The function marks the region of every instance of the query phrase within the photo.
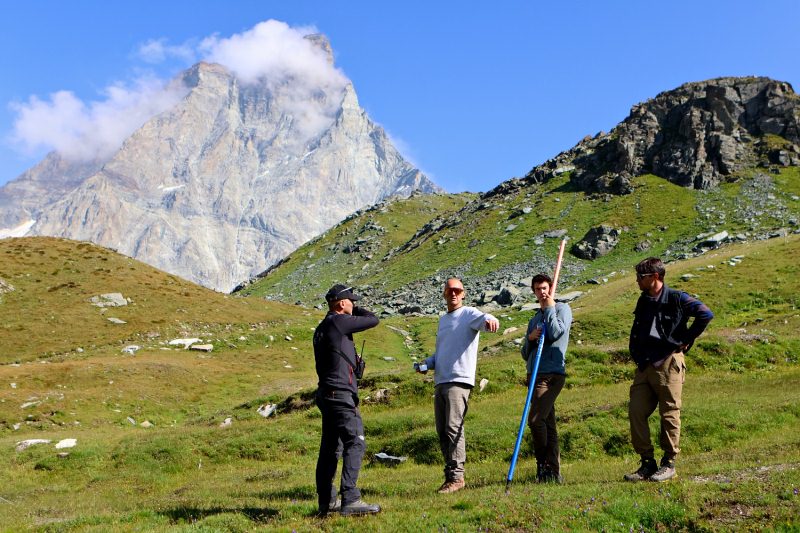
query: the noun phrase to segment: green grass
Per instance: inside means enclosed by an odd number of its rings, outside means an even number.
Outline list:
[[[557,403],[565,486],[544,486],[534,483],[535,463],[526,438],[509,495],[505,495],[505,479],[525,396],[523,363],[513,340],[522,333],[482,335],[478,377],[490,380],[484,391],[473,392],[467,423],[467,489],[449,496],[435,494],[443,473],[433,422],[431,379],[410,372],[412,358],[428,355],[435,343],[436,317],[395,317],[356,339],[366,338],[368,366],[361,394],[368,449],[359,483],[367,500],[379,502],[385,510],[378,516],[353,519],[315,517],[314,472],[321,416],[310,400],[316,384],[310,336],[323,312],[246,298],[231,298],[186,284],[181,326],[167,320],[177,303],[139,304],[127,308],[130,330],[99,330],[91,320],[98,311],[58,313],[60,335],[69,346],[85,346],[84,352],[53,353],[45,348],[49,325],[36,319],[26,326],[27,340],[8,329],[1,342],[18,347],[0,366],[0,530],[91,531],[284,531],[553,530],[660,531],[797,530],[800,526],[800,381],[796,263],[800,239],[794,236],[722,248],[695,259],[668,264],[667,282],[702,297],[718,315],[688,356],[679,477],[668,484],[625,484],[620,478],[637,467],[628,436],[627,397],[632,371],[626,348],[630,316],[637,294],[630,266],[572,304],[575,316],[568,362],[569,380]],[[53,299],[4,261],[1,275],[20,291],[4,295],[0,311],[11,322],[22,305],[81,310],[92,293],[119,290],[137,302],[157,302],[168,275],[150,270],[152,293],[109,274],[109,289],[66,292]],[[167,348],[163,343],[173,333],[208,337],[216,347],[208,354]],[[52,443],[15,452],[15,443],[28,438],[78,438],[78,445],[60,458]],[[15,240],[11,256],[40,257],[41,240]],[[525,326],[530,314],[507,309],[499,314],[504,328]],[[394,469],[371,461],[372,454],[382,451],[410,458]],[[55,241],[61,258],[84,252],[77,242]],[[35,279],[56,269],[43,258],[26,271]],[[276,418],[263,419],[254,410],[264,402],[280,404]],[[119,351],[131,339],[148,339],[133,357]],[[125,264],[125,259],[100,249],[108,265]],[[62,270],[53,280],[60,284],[80,281]],[[389,391],[384,402],[372,402],[379,388]],[[736,267],[727,262],[735,255],[745,256]],[[218,427],[227,416],[234,419],[230,428]],[[137,425],[145,419],[155,424],[149,429]],[[44,302],[34,306],[18,295]],[[650,427],[655,436],[658,422],[653,416]],[[32,397],[41,403],[22,408]],[[154,327],[159,312],[166,322]],[[697,276],[681,282],[684,272]]]

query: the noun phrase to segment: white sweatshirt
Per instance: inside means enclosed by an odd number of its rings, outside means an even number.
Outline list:
[[[480,311],[473,307],[463,306],[440,317],[437,334],[435,353],[424,361],[429,369],[435,370],[434,379],[435,385],[453,382],[464,383],[474,387],[477,362],[477,353],[479,341],[479,331],[485,331],[486,320],[497,320],[491,315]]]

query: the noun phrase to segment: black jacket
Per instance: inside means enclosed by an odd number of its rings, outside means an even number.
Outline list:
[[[631,355],[639,368],[643,369],[650,363],[657,362],[677,351],[684,345],[691,347],[694,341],[704,330],[714,315],[706,305],[682,291],[674,290],[664,284],[661,293],[655,300],[643,292],[638,301],[634,313],[634,320],[630,336],[629,348]],[[693,323],[688,327],[688,320],[693,317]]]
[[[378,325],[379,319],[371,312],[362,308],[354,307],[352,315],[329,312],[315,330],[313,341],[317,374],[319,378],[318,388],[325,390],[346,390],[357,394],[357,380],[354,374],[354,366],[356,362],[356,350],[351,334],[369,329]]]

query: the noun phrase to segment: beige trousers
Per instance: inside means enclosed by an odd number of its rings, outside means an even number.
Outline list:
[[[464,467],[466,459],[464,425],[464,421],[468,408],[468,400],[471,389],[468,385],[460,383],[443,383],[435,387],[434,402],[435,422],[441,450],[445,463],[444,472],[446,481],[461,480],[464,476]]]
[[[676,352],[667,357],[659,367],[649,365],[644,371],[637,368],[633,383],[630,388],[629,417],[632,442],[635,452],[645,458],[654,458],[654,449],[651,440],[648,419],[658,406],[660,419],[660,446],[663,451],[663,461],[673,461],[679,453],[681,398],[686,369],[683,352]]]

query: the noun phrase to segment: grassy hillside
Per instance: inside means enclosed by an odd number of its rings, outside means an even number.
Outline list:
[[[124,285],[131,275],[144,275],[144,267],[104,250],[63,241],[15,240],[0,255],[26,259],[31,282],[18,261],[4,262],[0,276],[18,289],[2,296],[3,321],[60,308],[57,327],[39,320],[25,330],[6,329],[1,341],[19,347],[0,369],[0,530],[97,531],[122,530],[173,531],[281,531],[556,530],[657,531],[798,530],[800,512],[800,345],[796,257],[800,257],[800,236],[733,245],[668,267],[667,282],[702,297],[718,315],[689,355],[679,479],[665,484],[625,484],[620,478],[637,467],[627,430],[627,392],[632,373],[626,350],[630,316],[637,294],[630,263],[573,304],[575,316],[566,387],[557,404],[566,484],[547,487],[534,483],[535,463],[526,441],[510,493],[504,494],[505,478],[524,399],[524,367],[514,341],[521,331],[482,336],[478,377],[490,380],[483,392],[475,390],[467,422],[467,490],[446,497],[435,494],[442,477],[431,408],[432,381],[410,372],[412,357],[428,354],[435,341],[436,317],[394,317],[366,334],[367,376],[361,385],[368,451],[360,482],[365,499],[381,503],[384,513],[363,519],[315,518],[314,474],[321,416],[310,400],[316,382],[310,348],[311,331],[323,313],[251,298],[231,298],[186,284],[174,295],[162,296],[170,277],[150,269],[146,282]],[[104,291],[120,291],[136,304],[107,311],[128,320],[129,333],[107,333],[97,307],[82,311],[88,297]],[[101,290],[66,273],[63,264],[78,251],[99,263],[91,268],[79,262],[70,268],[86,273],[107,264],[107,284]],[[211,354],[164,348],[172,333],[209,338],[216,346]],[[501,314],[502,329],[524,327],[530,315],[510,310]],[[379,451],[410,457],[393,469],[368,459]],[[68,340],[66,351],[42,349],[53,330]],[[154,333],[133,356],[121,353],[122,346],[148,332]],[[254,411],[265,402],[279,403],[277,416],[265,420]],[[34,437],[53,440],[17,453],[15,443]],[[77,447],[56,451],[54,442],[76,437]],[[77,286],[48,292],[46,287],[71,281]],[[57,283],[43,281],[59,267]],[[383,388],[388,392],[384,401],[372,401]],[[218,427],[229,416],[231,427]]]
[[[78,356],[78,349],[114,353],[127,344],[151,345],[161,343],[177,336],[214,337],[231,337],[237,332],[229,331],[231,324],[264,323],[279,319],[285,306],[234,298],[201,287],[104,248],[92,244],[46,237],[0,240],[0,277],[16,289],[0,295],[0,363],[28,361],[36,358],[47,359]],[[116,291],[132,301],[126,306],[101,309],[90,302],[92,297]],[[110,323],[110,317],[121,319],[126,324]]]
[[[634,178],[634,193],[622,196],[587,194],[570,187],[568,173],[541,184],[527,182],[518,188],[475,199],[454,214],[452,205],[443,205],[441,196],[421,216],[419,198],[409,203],[400,201],[392,205],[392,223],[410,228],[401,235],[413,235],[414,222],[419,229],[434,214],[439,217],[438,229],[413,236],[406,250],[394,253],[385,261],[385,247],[368,254],[346,252],[347,244],[357,241],[375,219],[385,226],[385,215],[365,213],[336,227],[316,241],[299,249],[269,275],[247,288],[247,294],[271,297],[291,302],[317,303],[327,284],[334,280],[389,291],[440,272],[460,272],[465,278],[488,277],[510,265],[531,261],[548,265],[557,254],[559,239],[540,239],[544,232],[566,229],[569,246],[582,239],[590,228],[604,223],[622,229],[618,246],[609,254],[591,262],[566,253],[562,289],[578,288],[589,278],[606,276],[615,271],[628,268],[646,255],[655,255],[670,259],[685,257],[698,242],[698,235],[726,231],[731,235],[742,234],[748,239],[758,238],[777,228],[796,228],[800,213],[800,168],[786,168],[775,174],[753,173],[709,191],[687,189],[650,175]],[[636,251],[635,245],[648,240],[651,246],[646,252]]]
[[[383,278],[382,273],[385,266],[381,259],[413,237],[418,230],[433,219],[453,213],[475,198],[475,194],[464,193],[455,195],[414,195],[405,199],[395,199],[357,213],[322,235],[303,246],[270,272],[267,277],[257,281],[240,291],[243,296],[265,296],[289,302],[301,301],[308,304],[317,304],[331,285],[342,282],[363,284],[375,282],[382,287],[388,285]]]

